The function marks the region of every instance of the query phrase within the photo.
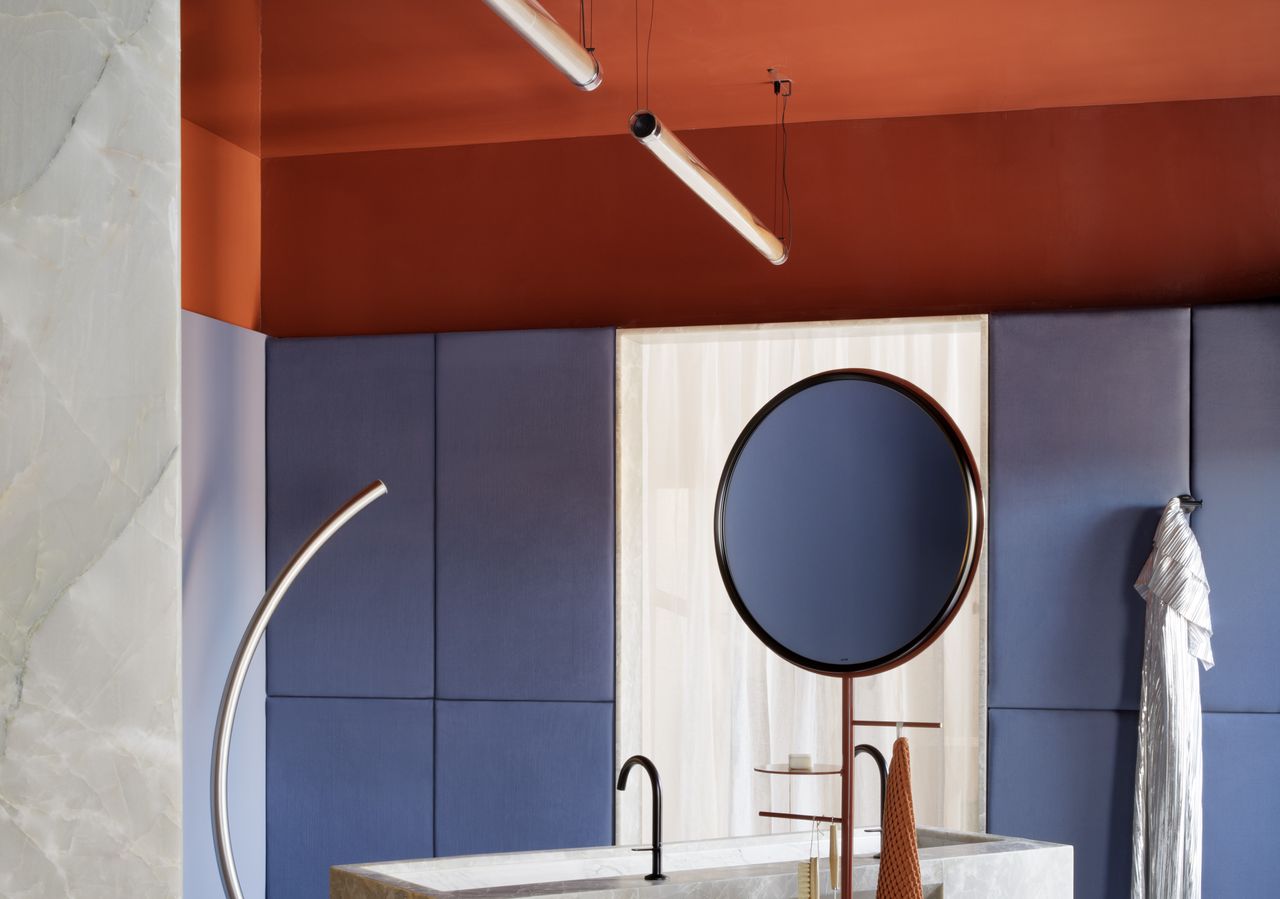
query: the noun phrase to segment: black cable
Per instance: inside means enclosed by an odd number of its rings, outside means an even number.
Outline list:
[[[651,64],[650,62],[654,19],[656,15],[656,6],[657,0],[651,0],[649,25],[646,48],[645,69],[645,105],[648,109],[650,99],[649,94],[649,88]]]
[[[585,50],[594,58],[595,51],[594,40],[594,2],[588,4],[588,0],[580,0],[579,7],[579,40]]]
[[[778,216],[779,172],[778,168],[779,124],[779,102],[778,93],[775,89],[774,120],[774,130],[771,134],[773,147],[773,167],[771,224],[775,234],[780,230]]]
[[[635,52],[634,56],[635,66],[635,106],[637,110],[641,108],[640,99],[640,48],[639,25],[639,4],[640,0],[635,0],[634,9],[634,30]]]
[[[783,139],[782,160],[782,182],[785,211],[785,220],[787,235],[785,239],[785,248],[788,254],[790,253],[794,234],[791,200],[787,177],[789,140],[786,122],[786,116],[788,101],[791,91],[790,82],[787,82],[787,88],[782,94],[782,104],[781,127]]]

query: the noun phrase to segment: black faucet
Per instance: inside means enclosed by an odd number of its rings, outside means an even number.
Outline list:
[[[643,767],[649,774],[652,793],[652,846],[639,848],[632,851],[651,851],[653,859],[652,873],[645,876],[645,880],[654,881],[664,880],[666,876],[662,873],[661,858],[662,802],[660,779],[657,768],[651,760],[642,755],[633,755],[622,765],[616,786],[619,791],[625,790],[629,772],[636,765]]]
[[[858,755],[865,754],[870,755],[877,765],[880,783],[880,806],[881,823],[883,827],[883,820],[887,788],[887,768],[884,756],[875,746],[868,744],[858,744],[855,748],[854,755],[855,761]]]

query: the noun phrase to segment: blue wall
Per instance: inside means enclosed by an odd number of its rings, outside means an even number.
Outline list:
[[[268,888],[270,898],[326,895],[329,865],[382,859],[602,844],[613,838],[613,331],[593,330],[274,340],[267,345],[267,565],[273,572],[332,509],[366,483],[380,477],[390,490],[328,545],[301,576],[269,629],[267,691]]]
[[[1276,853],[1275,838],[1280,831],[1280,589],[1277,585],[1277,551],[1280,547],[1280,303],[1263,306],[1204,307],[1192,312],[1192,488],[1206,503],[1192,518],[1212,588],[1215,667],[1201,677],[1204,708],[1205,794],[1204,897],[1276,894],[1280,880],[1280,853]]]
[[[183,723],[183,896],[187,899],[223,899],[214,855],[210,819],[210,755],[215,721],[227,673],[244,628],[261,598],[264,576],[265,478],[264,335],[185,311],[182,315]],[[263,654],[260,650],[246,680],[233,735],[228,788],[230,817],[241,884],[247,899],[262,899],[265,891],[265,721],[262,700],[265,690]]]
[[[614,649],[614,336],[612,330],[451,333],[437,338],[437,682],[436,851],[443,855],[604,844],[612,842]]]
[[[387,483],[390,492],[360,515],[302,572],[268,632],[268,692],[274,696],[430,699],[434,688],[434,542],[435,338],[431,335],[407,336],[268,341],[267,351],[267,566],[273,577],[320,522],[358,490],[377,478]]]
[[[606,843],[613,833],[613,332],[545,331],[274,341],[267,344],[268,569],[272,571],[335,505],[377,476],[392,490],[329,545],[299,582],[271,629],[268,659],[268,875],[271,898],[323,895],[327,865],[349,861]],[[1205,717],[1205,896],[1265,894],[1280,878],[1280,856],[1266,844],[1280,819],[1280,690],[1280,615],[1269,568],[1280,518],[1280,305],[998,316],[991,318],[989,829],[1076,845],[1077,896],[1127,896],[1143,604],[1131,586],[1149,550],[1158,512],[1169,497],[1190,490],[1206,501],[1194,519],[1211,581],[1217,667],[1203,676]]]
[[[1280,645],[1280,607],[1268,582],[1280,510],[1280,305],[1197,309],[995,316],[990,331],[989,827],[992,831],[1070,843],[1076,846],[1076,893],[1087,898],[1129,895],[1133,776],[1144,607],[1131,585],[1147,555],[1159,510],[1170,497],[1191,490],[1206,503],[1193,517],[1210,580],[1217,667],[1202,676],[1205,717],[1205,896],[1263,895],[1280,879],[1280,858],[1264,844],[1280,825],[1280,753],[1271,751],[1280,735],[1280,675],[1273,646]]]

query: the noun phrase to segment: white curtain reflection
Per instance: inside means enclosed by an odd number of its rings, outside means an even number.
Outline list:
[[[855,367],[883,370],[914,382],[937,399],[961,427],[985,475],[986,321],[980,317],[875,322],[621,331],[618,338],[618,657],[617,749],[619,761],[638,751],[653,757],[664,779],[665,839],[682,840],[805,829],[807,825],[758,817],[760,809],[838,815],[838,778],[769,776],[752,772],[759,763],[785,761],[790,752],[810,752],[817,762],[839,762],[839,681],[802,671],[772,654],[745,628],[724,592],[716,563],[712,534],[714,496],[725,459],[738,434],[758,408],[786,386],[819,371]],[[910,730],[917,821],[972,831],[984,827],[985,679],[985,565],[968,601],[943,638],[903,668],[857,682],[856,718],[941,721],[942,730]],[[617,834],[620,843],[640,843],[648,832],[646,790],[619,797]],[[864,757],[858,760],[856,818],[859,825],[878,823],[878,783],[873,764]],[[875,744],[888,758],[895,734],[892,728],[861,728],[856,740]]]

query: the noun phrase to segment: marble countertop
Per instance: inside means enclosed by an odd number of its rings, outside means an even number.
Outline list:
[[[331,869],[331,899],[507,899],[513,897],[624,899],[691,897],[758,899],[789,899],[795,895],[797,860],[807,856],[807,833],[666,844],[663,855],[678,862],[666,867],[666,881],[646,882],[629,861],[632,857],[647,865],[650,856],[617,847],[433,859],[337,866]],[[1071,899],[1072,848],[1028,840],[923,828],[918,831],[925,897],[946,895],[947,899],[992,899],[1005,896],[1021,899]],[[879,861],[873,854],[854,855],[854,899],[874,896]],[[539,872],[537,883],[511,883],[522,872]],[[820,862],[823,896],[830,896],[826,859]],[[569,879],[546,880],[543,876],[570,870],[579,872]],[[615,870],[626,862],[627,871]]]

